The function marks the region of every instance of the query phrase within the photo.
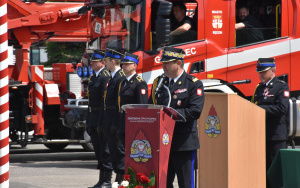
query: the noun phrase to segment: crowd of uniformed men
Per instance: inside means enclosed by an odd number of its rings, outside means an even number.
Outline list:
[[[167,181],[168,187],[172,187],[175,175],[176,173],[180,187],[190,187],[193,183],[193,170],[196,157],[196,151],[199,147],[199,142],[197,128],[197,120],[200,116],[204,102],[203,83],[196,78],[186,73],[183,68],[184,51],[181,49],[166,47],[163,52],[161,59],[164,75],[157,78],[154,81],[150,98],[148,100],[148,88],[147,83],[135,72],[139,62],[139,56],[128,53],[123,54],[115,49],[108,49],[104,52],[95,49],[90,61],[94,73],[90,78],[88,86],[88,94],[89,100],[87,122],[86,129],[91,138],[97,160],[98,160],[99,180],[93,187],[111,187],[112,172],[116,172],[116,177],[115,182],[121,183],[125,171],[124,167],[125,159],[125,113],[121,110],[121,106],[127,104],[148,104],[168,105],[177,110],[186,120],[186,122],[176,122],[170,154]],[[171,94],[171,100],[169,103],[169,98],[167,89]],[[159,87],[163,85],[168,87]]]
[[[107,188],[112,186],[111,181],[113,170],[116,174],[115,182],[121,183],[125,171],[124,167],[125,159],[125,113],[121,110],[121,106],[127,104],[149,104],[170,106],[178,111],[186,120],[185,122],[176,122],[174,130],[168,166],[167,183],[167,188],[172,188],[174,179],[176,174],[180,188],[185,188],[194,187],[194,170],[196,159],[196,151],[200,147],[198,135],[197,120],[201,114],[204,103],[204,95],[202,82],[196,78],[186,73],[183,67],[185,51],[181,49],[169,47],[165,47],[161,57],[162,66],[164,74],[156,78],[153,83],[149,99],[148,98],[148,88],[147,83],[135,72],[139,62],[139,56],[128,53],[123,54],[119,51],[112,49],[108,49],[104,52],[95,49],[90,61],[94,73],[90,78],[88,86],[88,94],[89,100],[87,122],[86,129],[91,138],[98,164],[97,169],[99,169],[99,180],[93,187]],[[268,169],[279,150],[286,147],[287,132],[286,127],[285,116],[288,110],[289,88],[287,84],[279,80],[275,75],[275,62],[274,58],[260,58],[257,63],[257,70],[261,82],[258,86],[253,97],[252,102],[266,110],[267,168]]]

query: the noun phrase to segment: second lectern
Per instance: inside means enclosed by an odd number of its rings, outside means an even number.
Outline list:
[[[266,186],[265,140],[265,110],[257,106],[235,94],[211,93],[206,93],[205,100],[205,104],[200,118],[198,121],[198,126],[200,142],[199,159],[199,188],[205,188],[262,188]]]

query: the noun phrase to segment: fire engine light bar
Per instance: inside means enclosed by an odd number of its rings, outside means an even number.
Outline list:
[[[89,76],[90,76],[94,73],[93,72],[92,66],[89,66],[88,69]]]
[[[83,77],[88,77],[88,68],[85,66],[83,66]]]
[[[83,73],[82,67],[80,66],[78,67],[77,68],[77,75],[80,77],[82,77]]]

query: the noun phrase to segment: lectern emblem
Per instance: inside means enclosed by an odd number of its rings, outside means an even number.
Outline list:
[[[142,131],[140,130],[137,135],[135,139],[132,143],[131,146],[130,158],[134,158],[132,159],[136,162],[146,162],[150,159],[152,158],[152,154],[151,147],[149,142]]]
[[[162,138],[162,142],[164,145],[168,145],[170,141],[169,140],[169,134],[165,133],[164,133]]]
[[[206,121],[206,125],[205,132],[209,137],[214,138],[218,137],[219,134],[221,134],[220,126],[220,122],[216,112],[214,106],[212,105],[207,118]]]

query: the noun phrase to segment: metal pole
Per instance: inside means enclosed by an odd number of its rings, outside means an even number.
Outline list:
[[[8,77],[8,59],[7,61],[8,55],[7,28],[7,0],[1,0],[0,3],[0,188],[9,188],[9,110]]]
[[[35,138],[38,139],[39,137],[44,135],[44,116],[43,109],[44,111],[43,104],[43,94],[44,70],[44,66],[40,65],[36,65],[32,66],[29,66],[28,69],[29,82],[33,83],[33,89],[34,87],[33,94],[34,114],[32,114],[32,115],[37,117],[37,121],[34,122],[34,135],[38,137]]]

